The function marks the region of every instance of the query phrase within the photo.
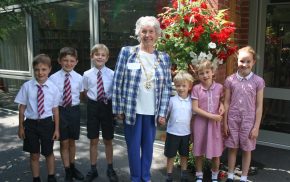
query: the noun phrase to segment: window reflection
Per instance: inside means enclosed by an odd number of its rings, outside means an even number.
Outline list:
[[[268,87],[282,88],[290,88],[290,28],[290,23],[289,19],[290,13],[289,8],[290,10],[290,5],[269,5],[267,8],[266,29],[265,46],[264,76],[265,82]]]
[[[52,70],[51,74],[59,70],[60,66],[57,61],[58,53],[61,48],[67,46],[73,47],[77,49],[79,62],[75,69],[75,70],[81,74],[86,70],[90,68],[90,42],[89,19],[89,10],[88,1],[78,0],[71,0],[73,1],[68,1],[56,3],[45,4],[43,8],[45,11],[43,14],[33,17],[33,35],[34,55],[41,53],[45,53],[49,55],[52,59]]]
[[[268,99],[264,99],[264,113],[262,118],[261,129],[274,131],[281,132],[290,133],[290,111],[289,113],[290,107],[290,101],[282,100]]]
[[[1,34],[5,34],[4,38],[5,39],[0,41],[0,69],[7,70],[29,71],[28,60],[27,39],[26,24],[25,14],[22,12],[18,12],[18,13],[14,15],[19,17],[22,23],[21,23],[17,26],[13,25],[13,28],[9,25],[9,21],[7,21],[7,15],[6,17],[4,13],[0,14],[0,26],[6,27],[9,26],[11,27],[10,29],[4,29],[9,31],[5,32],[1,32]]]

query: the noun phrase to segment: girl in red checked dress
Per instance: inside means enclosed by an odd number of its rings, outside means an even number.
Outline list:
[[[203,178],[202,166],[203,162],[203,157],[205,157],[212,160],[212,181],[217,181],[218,177],[220,160],[223,150],[223,141],[221,129],[222,113],[223,115],[224,109],[222,102],[221,104],[221,99],[223,95],[223,86],[220,84],[213,81],[213,79],[215,68],[212,62],[204,60],[197,64],[197,73],[200,83],[194,86],[191,94],[193,111],[197,114],[193,123],[193,135],[194,139],[193,146],[193,153],[195,157],[196,161],[196,182],[202,182]]]

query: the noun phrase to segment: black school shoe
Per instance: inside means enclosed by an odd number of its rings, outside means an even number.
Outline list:
[[[97,170],[93,171],[91,169],[87,174],[84,181],[87,182],[92,182],[94,179],[98,177],[98,171]]]
[[[56,177],[54,176],[48,176],[47,181],[48,182],[57,182]]]
[[[84,175],[76,168],[71,168],[71,176],[76,179],[79,180],[84,180]]]
[[[228,182],[234,182],[234,180],[229,178],[225,181]]]
[[[65,182],[73,182],[73,180],[71,170],[70,168],[65,168]]]
[[[107,175],[110,181],[111,182],[118,182],[118,176],[117,176],[115,171],[113,170],[115,169],[107,169]]]
[[[188,182],[188,178],[181,178],[181,182]]]

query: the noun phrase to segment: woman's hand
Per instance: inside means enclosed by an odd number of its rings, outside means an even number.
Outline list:
[[[158,121],[160,124],[161,125],[165,125],[166,121],[165,117],[163,117],[159,116]]]
[[[117,114],[115,118],[117,120],[121,120],[122,122],[125,118],[125,115],[123,114]]]

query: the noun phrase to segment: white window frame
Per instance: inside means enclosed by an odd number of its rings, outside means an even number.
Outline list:
[[[32,20],[30,15],[26,14],[25,15],[26,24],[25,28],[26,27],[27,53],[27,57],[28,71],[13,70],[5,69],[0,69],[0,77],[6,78],[21,79],[30,79],[32,76],[32,68],[33,52],[32,33]],[[13,6],[7,7],[8,10],[17,8],[20,6],[15,5]],[[0,14],[6,12],[4,12],[0,10]]]

